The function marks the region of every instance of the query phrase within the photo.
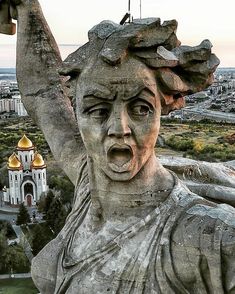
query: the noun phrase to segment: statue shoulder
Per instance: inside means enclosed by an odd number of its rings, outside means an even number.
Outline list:
[[[187,186],[190,191],[208,199],[212,201],[229,204],[235,207],[235,165],[234,161],[228,162],[213,163],[185,158],[165,156],[160,158],[160,162],[162,163],[164,167],[175,173],[183,182]]]
[[[194,205],[188,209],[177,223],[171,241],[171,253],[174,258],[175,273],[180,276],[182,283],[188,286],[189,282],[195,284],[195,289],[202,287],[214,289],[216,293],[222,293],[220,288],[226,289],[226,293],[231,293],[235,288],[235,209],[231,206],[224,204],[218,204],[208,201]]]
[[[226,248],[233,248],[233,253],[235,257],[235,208],[229,205],[225,204],[218,204],[211,201],[203,200],[202,199],[201,203],[196,203],[186,210],[185,211],[177,225],[174,232],[173,239],[177,244],[181,244],[183,239],[184,246],[197,248],[200,250],[205,247],[210,248],[220,248],[226,250]]]

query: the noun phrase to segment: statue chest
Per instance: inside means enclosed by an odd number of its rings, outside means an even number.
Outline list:
[[[127,227],[123,227],[108,223],[96,234],[89,233],[84,223],[71,237],[63,254],[64,258],[62,262],[64,275],[60,290],[54,293],[65,293],[69,294],[82,293],[133,293],[137,294],[158,293],[174,293],[167,282],[167,278],[165,273],[165,269],[172,269],[173,261],[171,255],[174,252],[179,259],[184,259],[187,265],[187,257],[182,249],[181,245],[176,244],[173,249],[170,244],[169,232],[171,231],[174,225],[173,223],[166,226],[166,215],[159,212],[139,221]],[[193,273],[184,268],[189,281]],[[173,279],[177,280],[176,275]]]

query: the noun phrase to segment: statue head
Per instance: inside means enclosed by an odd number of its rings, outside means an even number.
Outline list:
[[[76,110],[79,127],[88,155],[93,161],[95,165],[100,167],[106,175],[115,180],[122,181],[128,180],[134,177],[154,154],[154,148],[159,131],[161,114],[166,114],[175,109],[179,109],[184,106],[184,96],[203,90],[213,82],[213,73],[220,61],[211,52],[211,44],[207,39],[197,47],[181,46],[175,34],[177,26],[176,20],[165,22],[161,25],[159,19],[145,19],[136,21],[125,26],[117,25],[108,21],[102,22],[89,31],[89,42],[70,55],[64,62],[61,74],[70,76],[69,82],[72,96],[76,97]]]

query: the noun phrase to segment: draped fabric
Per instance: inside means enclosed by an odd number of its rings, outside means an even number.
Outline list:
[[[76,254],[76,237],[82,224],[85,220],[91,206],[91,198],[89,190],[89,183],[86,164],[84,164],[78,183],[74,207],[67,220],[66,225],[61,233],[64,242],[59,254],[57,266],[56,294],[109,293],[161,294],[180,293],[235,293],[235,209],[225,204],[219,205],[206,200],[190,191],[176,178],[175,187],[165,202],[154,209],[143,218],[113,237],[106,240],[99,245],[99,231],[94,239],[93,250],[86,249],[80,254]]]

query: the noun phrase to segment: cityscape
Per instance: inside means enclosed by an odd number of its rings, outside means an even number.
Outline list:
[[[213,84],[205,91],[194,94],[186,97],[186,107],[179,111],[176,111],[170,114],[170,118],[177,118],[183,120],[194,120],[209,119],[215,121],[221,121],[231,123],[235,123],[235,68],[218,68],[215,74],[215,80]]]
[[[21,101],[21,97],[18,88],[16,80],[15,70],[13,69],[0,69],[0,119],[14,117],[18,117],[27,116],[27,113]]]
[[[179,111],[172,112],[167,118],[173,118],[183,120],[198,120],[206,118],[217,121],[221,121],[235,123],[235,68],[218,68],[215,74],[215,80],[212,86],[211,86],[205,91],[194,94],[186,97],[186,107]],[[16,76],[15,69],[0,69],[0,119],[18,117],[24,117],[28,115],[22,103],[16,80]]]
[[[3,257],[8,256],[8,263],[2,262],[0,269],[0,290],[1,288],[1,279],[14,281],[16,289],[21,281],[30,288],[30,293],[39,293],[31,279],[30,264],[34,256],[51,240],[56,237],[63,226],[67,215],[71,211],[74,187],[56,164],[47,145],[43,135],[30,119],[23,105],[17,83],[15,69],[0,69],[0,236],[4,242],[0,241],[0,253]],[[235,159],[235,68],[220,68],[216,70],[214,83],[206,90],[186,97],[186,105],[183,109],[173,111],[168,115],[162,116],[162,127],[156,147],[160,158],[164,155],[187,157],[199,160],[204,160],[218,162]],[[6,148],[3,142],[10,142]],[[204,135],[197,138],[199,133]],[[5,237],[1,235],[4,231]]]

